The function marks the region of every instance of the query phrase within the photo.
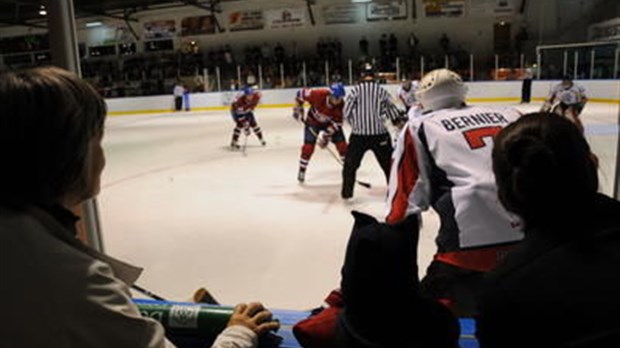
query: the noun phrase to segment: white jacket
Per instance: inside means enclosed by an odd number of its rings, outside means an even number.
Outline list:
[[[37,208],[31,208],[23,213],[0,206],[0,317],[0,348],[30,348],[34,347],[65,348],[175,348],[164,336],[164,330],[160,323],[152,319],[141,316],[136,305],[132,302],[128,285],[133,284],[141,273],[140,269],[99,253],[77,243],[71,233],[47,213]],[[238,347],[254,347],[258,339],[250,329],[236,341]],[[217,340],[224,343],[226,336],[235,333],[229,328]],[[213,347],[226,347],[223,343]]]

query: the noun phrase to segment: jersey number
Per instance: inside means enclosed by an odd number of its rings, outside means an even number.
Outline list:
[[[482,138],[489,137],[493,137],[503,128],[499,126],[490,126],[466,131],[463,134],[469,145],[471,149],[477,149],[485,146],[486,145]]]

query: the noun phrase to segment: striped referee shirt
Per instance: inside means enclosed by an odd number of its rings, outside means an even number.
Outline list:
[[[376,135],[389,133],[384,123],[386,119],[394,123],[399,115],[396,107],[392,101],[389,93],[377,83],[373,81],[362,81],[352,88],[352,90],[346,95],[344,110],[344,117],[350,124],[352,128],[350,133],[358,135]]]

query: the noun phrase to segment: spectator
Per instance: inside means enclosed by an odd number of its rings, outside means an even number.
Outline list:
[[[391,58],[395,58],[398,54],[398,41],[394,33],[391,33],[389,37],[389,55]]]
[[[142,316],[131,300],[129,286],[139,277],[140,269],[114,259],[89,248],[77,239],[75,225],[78,218],[69,210],[98,194],[105,161],[102,145],[106,107],[103,99],[91,86],[73,74],[59,68],[40,68],[19,72],[11,72],[0,75],[0,103],[6,113],[0,120],[0,160],[4,165],[0,175],[0,246],[0,273],[2,277],[0,300],[4,315],[10,317],[0,327],[3,347],[123,347],[168,348],[175,347],[164,336],[164,330],[159,322]],[[226,329],[221,333],[213,347],[257,347],[257,336],[279,327],[271,318],[271,313],[256,303],[236,307]]]
[[[318,309],[314,315],[297,323],[293,328],[293,334],[304,348],[372,348],[413,347],[457,348],[460,328],[458,322],[448,309],[436,302],[420,296],[417,268],[417,243],[419,236],[418,216],[411,216],[401,223],[393,225],[378,222],[370,216],[357,212],[353,212],[355,222],[348,243],[344,262],[341,273],[341,289],[333,290],[325,300],[329,307]],[[377,320],[377,318],[398,318],[398,320]]]
[[[449,52],[450,44],[450,40],[447,35],[446,33],[443,33],[439,41],[440,46],[445,54],[448,54]]]
[[[368,56],[369,54],[369,45],[368,41],[365,36],[362,36],[362,37],[359,42],[359,46],[360,52],[362,56]]]
[[[493,152],[493,166],[501,203],[509,210],[521,217],[524,223],[524,239],[488,277],[480,301],[476,335],[482,348],[495,347],[509,348],[530,346],[551,347],[614,347],[620,342],[620,237],[620,202],[598,193],[597,161],[582,133],[566,118],[551,114],[532,113],[524,116],[497,135]]]
[[[417,48],[419,44],[419,40],[416,35],[412,32],[409,37],[408,40],[409,53],[411,57],[414,57],[415,56],[417,52]]]
[[[386,33],[382,34],[380,40],[379,39],[380,56],[382,57],[386,55],[388,50],[388,38]]]
[[[523,51],[523,43],[529,39],[529,35],[525,26],[522,26],[519,31],[515,37],[515,48],[518,54],[522,53]]]
[[[417,258],[417,243],[419,235],[418,221],[416,216],[411,216],[399,224],[391,225],[377,222],[374,218],[354,211],[355,223],[347,247],[342,271],[341,287],[344,307],[338,319],[337,334],[342,347],[412,347],[457,348],[460,328],[457,320],[446,307],[421,295],[419,289]],[[397,318],[403,318],[398,320],[377,320],[377,318]],[[382,305],[372,305],[378,301]]]

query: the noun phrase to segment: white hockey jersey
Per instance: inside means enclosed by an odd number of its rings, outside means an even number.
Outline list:
[[[402,85],[398,87],[397,92],[398,97],[399,99],[404,105],[407,109],[411,107],[417,103],[417,99],[415,95],[416,90],[417,91],[419,83],[418,81],[412,81],[410,90],[405,90],[402,86]]]
[[[433,207],[440,217],[441,225],[436,241],[439,253],[459,251],[463,249],[494,246],[517,241],[522,238],[521,225],[517,217],[507,212],[499,202],[492,166],[493,136],[508,124],[516,120],[521,115],[514,108],[498,108],[465,106],[461,108],[445,109],[409,119],[407,126],[400,133],[393,155],[388,190],[388,204],[386,222],[396,223],[411,214],[416,214]]]
[[[548,99],[552,103],[559,101],[564,104],[568,105],[572,105],[582,103],[585,98],[585,89],[581,86],[574,84],[569,88],[565,88],[561,83],[554,86],[551,92]]]

